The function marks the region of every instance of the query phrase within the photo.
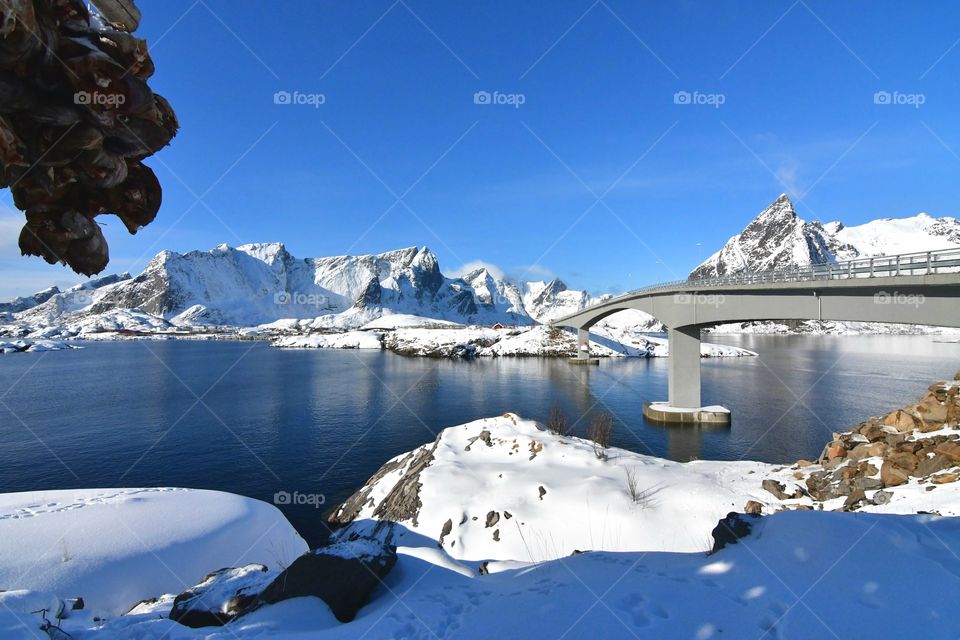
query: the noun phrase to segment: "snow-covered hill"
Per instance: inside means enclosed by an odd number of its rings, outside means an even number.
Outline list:
[[[765,209],[740,232],[729,239],[723,247],[691,272],[690,278],[701,278],[829,263],[856,258],[918,252],[960,247],[960,220],[950,217],[934,218],[925,213],[905,218],[883,218],[860,225],[848,227],[836,221],[823,224],[817,221],[806,222],[797,215],[788,196],[782,193],[770,206]]]

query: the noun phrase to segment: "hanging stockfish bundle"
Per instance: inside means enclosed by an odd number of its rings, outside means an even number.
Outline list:
[[[10,187],[16,207],[25,212],[26,222],[18,238],[22,254],[40,256],[49,263],[63,262],[79,273],[89,275],[101,272],[109,262],[108,245],[95,218],[104,214],[116,214],[131,234],[154,219],[161,204],[161,188],[154,172],[141,161],[167,145],[178,129],[177,119],[167,100],[151,91],[146,81],[155,71],[144,41],[130,34],[138,25],[139,15],[131,0],[93,0],[102,13],[93,15],[81,0],[0,0],[0,188]]]

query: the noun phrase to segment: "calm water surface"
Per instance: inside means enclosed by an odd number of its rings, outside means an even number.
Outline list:
[[[225,490],[271,501],[276,491],[325,494],[328,508],[346,497],[389,458],[432,440],[443,427],[510,411],[544,421],[553,402],[558,401],[582,432],[593,413],[607,410],[617,417],[614,445],[683,461],[691,458],[785,462],[817,455],[832,430],[839,430],[917,398],[933,380],[952,376],[960,367],[960,345],[932,337],[719,336],[710,339],[758,351],[761,357],[704,360],[702,365],[704,403],[721,403],[733,410],[733,426],[724,429],[664,428],[644,421],[642,402],[667,398],[667,360],[614,359],[595,367],[573,367],[558,359],[507,358],[464,361],[406,358],[383,352],[272,349],[266,343],[169,341],[84,343],[85,349],[44,354],[8,354],[0,357],[0,492],[110,486],[182,486]],[[309,542],[316,543],[323,538],[322,509],[289,506],[282,509]]]

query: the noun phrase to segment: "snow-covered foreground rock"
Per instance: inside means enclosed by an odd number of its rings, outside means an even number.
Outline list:
[[[178,593],[214,569],[256,562],[275,568],[288,565],[308,547],[276,507],[260,501],[217,491],[178,489],[87,489],[0,494],[0,589],[28,589],[62,598],[83,597],[88,611],[115,615],[125,612],[140,600],[166,593]]]
[[[807,491],[804,480],[821,471],[821,465],[776,465],[754,462],[698,461],[679,463],[615,448],[599,451],[592,441],[550,433],[537,423],[509,414],[445,429],[434,442],[391,460],[330,517],[335,523],[352,523],[341,535],[371,531],[379,521],[401,523],[395,542],[428,539],[452,559],[476,561],[488,559],[534,563],[568,556],[578,550],[695,552],[710,549],[710,530],[729,511],[743,511],[751,501],[768,514],[787,509],[842,509],[847,495]],[[942,515],[960,515],[960,482],[942,483],[932,492],[928,480],[913,482],[871,486],[868,493],[883,489],[889,497],[876,505],[865,498],[859,510],[893,513],[937,512]],[[772,482],[783,488],[780,496],[773,495],[767,487]],[[874,460],[877,475],[883,461]],[[959,461],[937,471],[960,465]]]
[[[391,460],[332,517],[340,523],[358,521],[354,528],[365,529],[376,519],[401,523],[407,530],[398,534],[397,544],[403,545],[406,536],[428,538],[455,559],[474,560],[490,559],[535,562],[565,557],[578,550],[706,551],[710,546],[709,533],[721,517],[742,507],[744,497],[762,492],[755,477],[772,471],[774,466],[755,462],[706,462],[679,463],[612,448],[605,451],[606,459],[599,459],[591,442],[575,437],[563,437],[544,430],[538,423],[509,414],[445,429],[434,442]],[[629,494],[628,475],[632,475],[637,491],[637,500]]]
[[[264,607],[223,627],[189,628],[167,619],[169,600],[99,624],[80,614],[69,617],[61,625],[73,638],[105,640],[151,639],[192,640],[408,638],[412,639],[551,638],[594,639],[599,637],[714,638],[955,638],[960,631],[960,618],[953,614],[960,591],[960,563],[947,545],[960,536],[960,521],[923,515],[907,516],[790,512],[756,520],[751,535],[711,555],[700,553],[594,552],[488,575],[478,575],[435,563],[426,548],[398,550],[398,563],[354,621],[341,625],[318,598],[299,598]],[[25,611],[42,603],[33,593],[0,592],[0,635],[11,640],[44,638],[35,627],[40,618]]]

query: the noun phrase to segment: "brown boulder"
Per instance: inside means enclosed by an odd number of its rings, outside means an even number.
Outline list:
[[[844,479],[850,479],[854,477],[858,474],[858,467],[853,465],[848,465],[839,470],[840,477]]]
[[[843,442],[835,440],[827,445],[825,452],[825,458],[828,460],[832,460],[839,458],[846,457],[847,451]]]
[[[897,445],[896,450],[901,451],[907,452],[912,454],[916,454],[922,447],[922,443],[915,441],[907,441]]]
[[[960,371],[959,371],[955,374],[954,379],[955,380],[960,380]]]
[[[847,457],[849,460],[856,461],[871,457],[882,456],[886,448],[886,444],[882,442],[875,442],[867,444],[859,444],[850,451],[848,452]]]
[[[772,479],[766,479],[762,481],[762,488],[769,492],[778,499],[783,500],[790,497],[785,492],[785,485]]]
[[[886,456],[885,460],[899,467],[911,472],[917,467],[918,463],[917,457],[913,454],[906,452],[900,451],[898,452],[894,452]]]
[[[951,459],[944,455],[936,453],[934,455],[920,459],[916,468],[911,475],[918,477],[925,477],[937,472],[942,471],[951,467],[955,464]]]
[[[879,424],[873,423],[869,423],[860,429],[860,433],[864,436],[871,442],[875,442],[883,439],[887,435]]]
[[[846,462],[845,458],[841,457],[838,457],[827,461],[822,464],[823,469],[828,470],[833,470],[845,464]]]
[[[889,462],[884,462],[880,471],[880,479],[885,488],[905,484],[909,478],[909,473],[905,470]]]
[[[960,474],[956,473],[945,473],[936,475],[931,478],[931,482],[934,484],[943,484],[955,482],[960,478]]]
[[[856,487],[850,492],[845,501],[843,506],[844,510],[852,511],[857,509],[862,502],[866,501],[865,491],[860,487]]]
[[[895,447],[905,441],[906,435],[898,432],[894,434],[887,433],[884,440],[888,446]],[[887,429],[892,429],[889,427],[884,427]]]
[[[933,394],[938,395],[942,394],[946,395],[948,389],[946,381],[939,381],[932,384],[928,387],[928,391]]]
[[[901,409],[897,409],[884,417],[884,424],[895,428],[902,433],[910,432],[919,426],[919,421],[911,414]]]
[[[745,505],[744,510],[745,513],[753,515],[761,515],[763,507],[762,503],[752,500],[748,500]]]
[[[952,441],[939,444],[934,451],[945,456],[954,462],[960,462],[960,444]]]
[[[928,433],[937,431],[944,428],[947,424],[944,422],[929,422],[921,420],[918,428],[921,433]]]

